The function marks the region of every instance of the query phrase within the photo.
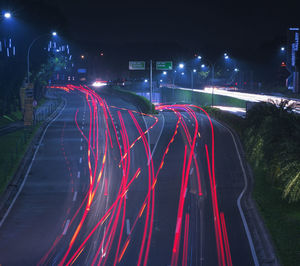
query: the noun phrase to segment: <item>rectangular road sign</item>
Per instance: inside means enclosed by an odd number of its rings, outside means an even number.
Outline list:
[[[129,70],[145,70],[145,61],[129,61]]]
[[[156,61],[156,70],[172,70],[172,61]]]

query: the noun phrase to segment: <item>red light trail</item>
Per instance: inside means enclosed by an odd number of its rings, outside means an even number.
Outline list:
[[[209,122],[211,134],[211,143],[206,143],[201,147],[207,163],[209,185],[210,197],[212,208],[218,265],[232,265],[230,249],[224,213],[219,211],[215,173],[214,144],[214,131],[213,124],[208,114],[198,106],[181,104],[169,105],[157,105],[156,109],[162,111],[166,110],[172,111],[177,120],[175,127],[167,144],[163,149],[162,156],[155,170],[149,142],[146,136],[159,123],[159,116],[142,114],[136,111],[109,105],[103,98],[93,90],[85,86],[51,86],[50,89],[60,89],[66,92],[83,94],[87,105],[88,118],[88,126],[85,130],[79,127],[79,118],[82,114],[82,109],[77,109],[74,117],[74,121],[80,135],[85,141],[84,157],[88,171],[87,177],[88,188],[81,203],[73,206],[66,214],[66,219],[68,218],[67,234],[57,236],[52,246],[40,261],[39,265],[47,264],[54,257],[63,241],[67,241],[68,245],[59,259],[59,265],[71,265],[88,252],[93,236],[97,234],[97,245],[92,254],[91,265],[107,265],[108,261],[114,265],[122,263],[129,249],[133,248],[138,226],[143,228],[138,248],[135,252],[137,265],[148,265],[152,241],[155,206],[155,194],[161,171],[166,164],[165,162],[171,147],[176,139],[184,142],[184,154],[178,155],[183,161],[178,160],[182,168],[177,214],[176,220],[172,222],[176,225],[171,252],[171,265],[188,265],[192,215],[187,207],[188,200],[187,195],[191,179],[195,178],[197,185],[197,197],[203,197],[202,189],[204,176],[200,176],[198,150],[195,143],[201,140],[200,127],[195,109],[204,114]],[[127,195],[141,173],[148,186],[142,201],[136,202],[132,226],[126,236],[125,221],[129,206]],[[143,147],[142,152],[147,161],[142,165],[137,167],[133,162],[131,154],[136,147]],[[153,122],[150,127],[144,129],[140,121],[140,116],[145,116]],[[107,207],[96,211],[97,202],[102,199],[110,203]],[[93,212],[97,212],[97,220],[92,226],[89,218]],[[71,168],[69,168],[72,186],[77,182]],[[112,164],[112,154],[119,154],[116,163]],[[112,191],[109,184],[114,177],[114,185],[117,189]],[[63,150],[66,162],[68,161],[65,150]],[[189,119],[185,119],[184,113],[188,115]],[[121,173],[119,180],[116,173]],[[63,147],[63,133],[62,135],[62,149]],[[101,141],[101,136],[106,138]],[[192,173],[195,168],[195,174]]]

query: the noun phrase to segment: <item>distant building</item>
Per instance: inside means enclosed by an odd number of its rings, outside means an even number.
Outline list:
[[[289,77],[287,78],[286,83],[287,86],[289,90],[293,91],[295,93],[299,93],[299,65],[297,65],[297,61],[299,46],[299,27],[291,27],[288,29],[287,40],[287,48],[286,46],[287,55],[286,66],[290,73],[291,73]]]

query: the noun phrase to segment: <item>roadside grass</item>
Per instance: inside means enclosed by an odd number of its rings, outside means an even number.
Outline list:
[[[25,153],[36,132],[40,125],[40,124],[30,129],[21,129],[11,133],[4,135],[0,137],[0,145],[1,149],[0,154],[0,195],[4,192],[7,186],[16,172]]]
[[[232,114],[210,107],[204,107],[205,110],[215,119],[226,124],[237,132],[243,144],[247,159],[252,168],[254,177],[254,185],[252,195],[258,207],[260,213],[269,231],[278,257],[282,265],[289,266],[300,265],[300,202],[290,203],[282,197],[282,187],[279,187],[278,183],[269,180],[275,180],[271,173],[269,160],[260,152],[258,157],[253,158],[252,154],[254,149],[257,149],[257,143],[251,143],[248,132],[251,128],[247,124],[247,118],[245,119],[240,118]],[[267,123],[264,127],[268,127]]]
[[[7,126],[12,123],[19,121],[21,121],[23,117],[21,110],[18,110],[6,115],[2,115],[0,118],[0,128],[3,127]],[[38,105],[34,108],[36,109],[41,106],[46,102],[46,98],[44,96],[38,103]]]
[[[254,169],[254,175],[255,179],[253,195],[264,221],[272,237],[276,251],[282,265],[289,266],[300,265],[300,203],[289,203],[286,201],[282,200],[281,192],[277,187],[272,186],[266,181],[266,177],[268,174],[267,170],[258,169]]]
[[[14,122],[20,121],[22,118],[22,112],[20,111],[15,111],[8,115],[2,115],[0,118],[0,127],[4,127]]]

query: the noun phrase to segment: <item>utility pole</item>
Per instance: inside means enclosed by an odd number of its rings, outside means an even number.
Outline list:
[[[191,70],[191,87],[193,90],[193,70]]]
[[[213,99],[214,97],[214,64],[211,64],[212,70],[212,78],[211,82],[212,88],[212,100],[211,107],[213,107],[214,103]]]
[[[152,104],[152,60],[150,60],[150,101]]]

